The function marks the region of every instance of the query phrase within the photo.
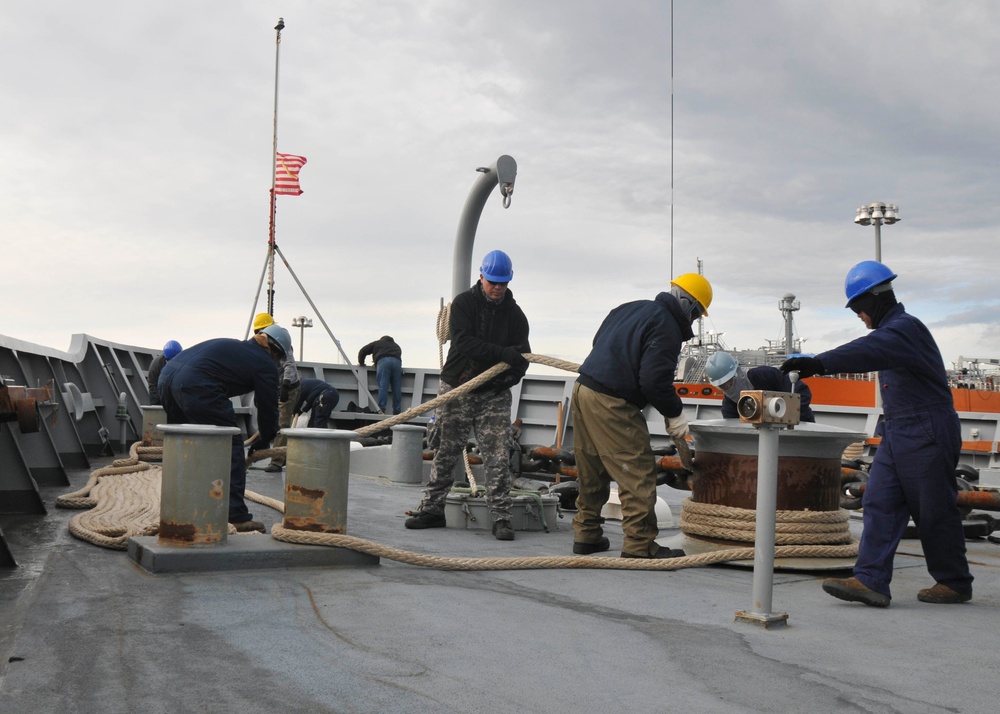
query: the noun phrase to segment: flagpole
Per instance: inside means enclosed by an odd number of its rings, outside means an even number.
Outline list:
[[[273,129],[272,160],[272,185],[270,191],[270,209],[267,271],[268,275],[267,312],[273,316],[274,312],[274,267],[276,196],[277,131],[278,109],[279,69],[279,60],[281,33],[285,26],[284,19],[280,17],[276,26],[275,75]]]

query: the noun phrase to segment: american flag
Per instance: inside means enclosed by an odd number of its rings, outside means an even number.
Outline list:
[[[299,184],[299,172],[307,161],[305,157],[287,154],[276,153],[275,195],[292,195],[297,196],[303,193]]]

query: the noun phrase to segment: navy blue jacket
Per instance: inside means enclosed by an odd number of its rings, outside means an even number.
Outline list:
[[[640,300],[624,304],[611,311],[595,334],[592,350],[580,368],[579,382],[595,391],[624,399],[641,410],[649,403],[666,418],[681,415],[683,405],[673,385],[679,355],[683,342],[693,337],[692,327],[675,297],[662,291],[652,300]]]
[[[339,392],[333,386],[326,382],[319,379],[311,378],[303,378],[301,382],[299,398],[294,408],[294,412],[298,414],[303,412],[307,409],[312,409],[317,398],[324,394],[331,393],[337,396],[337,399],[331,399],[334,408],[339,400]]]
[[[954,412],[954,403],[940,351],[930,332],[921,321],[906,312],[902,304],[897,304],[889,310],[878,326],[866,335],[844,345],[817,355],[823,364],[825,374],[854,373],[877,371],[884,414],[889,418],[922,411],[941,410]]]
[[[161,373],[158,385],[161,394],[168,390],[205,393],[207,399],[222,396],[230,399],[253,391],[260,439],[268,444],[278,432],[278,396],[279,370],[268,351],[252,339],[245,341],[228,338],[218,338],[205,341],[182,351],[166,363]]]
[[[777,368],[768,366],[759,366],[747,369],[747,377],[754,389],[770,391],[791,392],[792,387],[791,379]],[[804,382],[798,381],[795,386],[795,393],[800,396],[800,422],[815,422],[815,416],[810,406],[811,400],[811,390]],[[722,418],[738,418],[738,414],[735,401],[725,397],[722,404]]]
[[[450,345],[448,355],[441,373],[441,380],[453,387],[457,387],[502,361],[502,349],[511,345],[522,353],[530,353],[528,320],[514,299],[513,293],[508,289],[502,302],[497,305],[488,300],[478,282],[469,289],[455,297],[450,308]],[[509,388],[521,380],[526,370],[526,366],[521,369],[511,367],[475,390],[479,392],[493,391],[498,392]]]

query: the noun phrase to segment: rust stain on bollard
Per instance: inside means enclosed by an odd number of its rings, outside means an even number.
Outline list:
[[[286,498],[297,503],[305,504],[314,503],[325,499],[327,491],[320,489],[314,489],[294,484],[289,484],[286,488]]]
[[[223,479],[218,479],[213,481],[209,494],[210,497],[214,499],[221,499],[225,495],[223,492]]]
[[[190,524],[182,524],[164,521],[161,520],[158,531],[158,538],[177,542],[192,543],[195,541],[197,531],[194,525]]]
[[[287,511],[282,523],[286,528],[305,531],[332,533],[344,533],[345,529],[342,523],[328,524],[329,516],[326,505],[326,498],[328,494],[327,490],[310,488],[295,484],[287,484],[286,489],[286,504],[295,504],[306,507],[307,515],[302,514],[303,509],[294,509],[300,515],[292,515]]]
[[[286,517],[283,522],[283,526],[288,529],[293,530],[307,531],[325,533],[343,534],[345,530],[343,526],[337,525],[329,527],[323,522],[308,518],[296,518]]]
[[[837,511],[840,506],[840,463],[835,459],[781,456],[778,461],[778,477],[777,510]],[[703,452],[698,454],[696,464],[696,477],[693,483],[692,498],[695,502],[715,504],[752,510],[756,508],[757,456]]]

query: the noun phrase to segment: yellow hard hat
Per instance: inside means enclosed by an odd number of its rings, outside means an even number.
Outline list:
[[[272,316],[266,312],[264,313],[259,313],[254,317],[253,324],[253,328],[254,332],[258,332],[264,328],[274,324],[274,320]]]
[[[677,286],[685,291],[699,303],[705,316],[708,316],[708,309],[712,301],[713,295],[713,291],[710,283],[701,274],[693,273],[687,273],[677,277],[671,281],[671,285]]]

